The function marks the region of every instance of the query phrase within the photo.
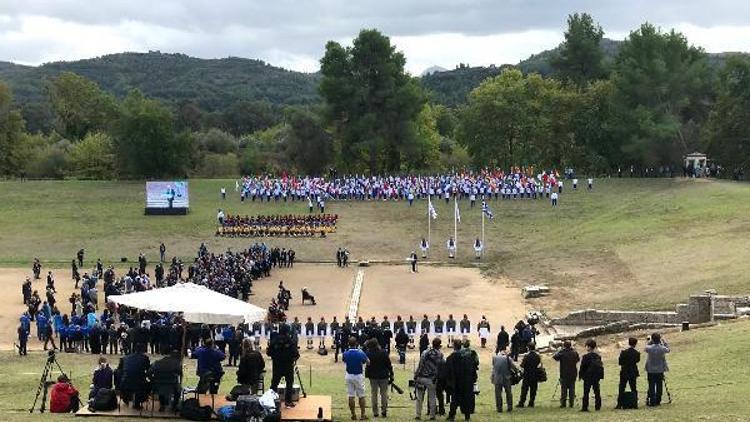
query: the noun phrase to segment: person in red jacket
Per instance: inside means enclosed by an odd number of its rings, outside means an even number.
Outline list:
[[[57,382],[52,387],[50,395],[50,413],[76,413],[79,408],[79,393],[71,383],[67,376],[63,374],[58,377]]]

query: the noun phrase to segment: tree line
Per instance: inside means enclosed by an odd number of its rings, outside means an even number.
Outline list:
[[[564,41],[549,59],[550,74],[525,73],[513,66],[503,66],[490,72],[462,103],[452,98],[453,107],[440,104],[422,82],[405,72],[406,59],[387,36],[373,29],[362,30],[350,47],[329,41],[322,56],[319,89],[321,104],[283,106],[261,101],[238,100],[219,110],[207,110],[189,98],[174,105],[150,98],[135,89],[119,99],[77,73],[62,73],[44,86],[52,122],[47,130],[29,128],[7,85],[0,83],[0,175],[7,177],[145,178],[198,176],[221,177],[283,171],[318,175],[333,166],[343,172],[369,173],[446,171],[466,167],[533,165],[545,167],[572,167],[595,175],[632,166],[639,168],[679,167],[686,152],[702,151],[729,174],[748,165],[750,135],[746,126],[750,112],[750,61],[743,55],[730,56],[720,68],[711,65],[708,55],[675,30],[665,31],[647,23],[632,31],[612,55],[602,50],[603,30],[588,13],[570,15]],[[463,88],[464,81],[451,82]]]

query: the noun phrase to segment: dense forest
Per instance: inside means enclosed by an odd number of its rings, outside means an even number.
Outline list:
[[[564,41],[555,49],[536,54],[516,65],[473,67],[461,63],[456,69],[415,78],[405,71],[406,59],[388,37],[373,29],[362,30],[350,47],[329,41],[318,74],[306,74],[273,67],[261,61],[237,58],[207,60],[157,52],[116,54],[88,60],[53,63],[32,67],[0,62],[0,177],[144,178],[187,176],[217,177],[251,173],[286,171],[317,174],[333,165],[345,172],[390,172],[443,171],[465,167],[531,165],[554,167],[570,166],[595,175],[620,167],[661,168],[680,166],[684,153],[703,150],[730,175],[741,171],[748,163],[750,137],[745,125],[750,115],[750,61],[745,53],[707,54],[675,30],[665,31],[645,22],[622,41],[609,41],[593,18],[586,13],[570,15]]]

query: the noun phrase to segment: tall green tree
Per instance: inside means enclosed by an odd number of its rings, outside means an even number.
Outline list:
[[[590,15],[586,13],[580,14],[576,13],[568,16],[568,28],[564,35],[565,40],[560,46],[559,54],[552,58],[551,64],[555,72],[555,76],[563,80],[569,81],[580,87],[594,80],[606,77],[606,67],[604,61],[604,54],[600,44],[604,34],[602,27],[596,23]]]
[[[48,87],[48,92],[53,109],[59,120],[62,135],[72,140],[79,140],[91,131],[106,131],[110,129],[110,125],[117,118],[117,104],[114,98],[100,89],[96,83],[74,73],[64,72],[52,80]]]
[[[319,175],[325,172],[326,167],[332,162],[333,154],[333,145],[331,136],[325,129],[319,117],[310,111],[298,108],[289,108],[286,112],[286,134],[284,141],[284,150],[294,168],[305,174]]]
[[[191,149],[190,145],[186,145],[185,137],[175,136],[173,116],[168,108],[156,101],[145,98],[139,90],[134,90],[124,99],[121,109],[121,115],[116,124],[115,135],[115,147],[118,163],[123,174],[134,177],[141,177],[152,178],[176,176],[180,177],[185,175]]]
[[[23,160],[21,146],[23,140],[25,124],[20,111],[13,107],[13,97],[10,88],[5,84],[0,81],[0,175],[7,176],[18,176],[23,174]]]
[[[632,163],[648,166],[679,163],[686,152],[696,147],[699,141],[698,136],[688,137],[690,126],[702,124],[707,117],[710,102],[711,76],[705,54],[702,49],[689,45],[687,39],[676,31],[663,32],[647,22],[637,30],[632,32],[622,45],[616,58],[613,79],[615,90],[616,122],[617,136],[625,140],[622,149],[625,154],[624,158]]]
[[[710,157],[730,171],[745,170],[750,169],[750,129],[747,125],[750,121],[750,59],[739,57],[732,57],[727,62],[720,74],[718,82],[716,103],[710,115],[706,132]]]
[[[420,86],[404,69],[405,61],[404,55],[396,50],[388,37],[375,30],[362,30],[351,47],[344,48],[338,43],[331,41],[327,43],[325,55],[321,60],[321,72],[323,76],[320,86],[320,92],[326,102],[326,116],[340,145],[341,164],[349,170],[367,169],[372,172],[387,170],[396,171],[401,170],[402,156],[414,138],[415,134],[413,125],[425,102],[424,95]]]
[[[68,164],[72,175],[79,178],[92,179],[111,179],[115,177],[116,166],[114,152],[114,145],[110,136],[105,133],[98,132],[87,134],[83,139],[72,146],[69,153],[70,159]]]
[[[566,89],[556,80],[543,78],[536,74],[525,76],[518,70],[505,70],[498,76],[485,81],[470,94],[468,104],[461,110],[458,131],[458,139],[467,149],[476,165],[500,166],[506,168],[511,166],[536,164],[556,166],[564,162],[571,153],[573,139],[570,133],[570,123],[576,99],[575,92]]]

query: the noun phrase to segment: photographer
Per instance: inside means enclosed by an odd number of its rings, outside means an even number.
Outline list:
[[[647,373],[648,385],[647,406],[660,406],[662,397],[664,378],[664,373],[668,371],[668,366],[666,360],[666,354],[670,352],[668,345],[661,337],[660,333],[654,333],[651,337],[645,349],[647,356],[645,367]]]
[[[553,355],[553,359],[559,362],[560,381],[559,379],[561,392],[560,401],[560,407],[565,409],[567,400],[570,408],[573,407],[575,396],[575,387],[577,375],[577,364],[580,359],[578,354],[572,347],[571,342],[566,340],[563,344],[563,348]]]
[[[296,362],[299,357],[299,351],[290,334],[290,326],[286,324],[282,324],[279,329],[279,333],[272,337],[266,352],[272,359],[272,372],[271,389],[276,392],[282,377],[285,379],[285,407],[295,407],[292,398],[294,375],[294,367]]]
[[[451,398],[450,408],[447,420],[454,421],[459,406],[465,420],[470,420],[470,416],[475,410],[475,395],[474,386],[477,380],[478,360],[474,351],[470,349],[466,343],[463,346],[461,341],[455,340],[453,346],[453,353],[447,358],[445,363],[447,376],[447,383],[452,393]]]
[[[71,383],[66,374],[62,374],[57,378],[57,382],[53,386],[50,393],[50,405],[49,409],[51,413],[76,413],[79,408],[79,393]]]
[[[496,410],[499,414],[503,412],[503,392],[505,393],[506,399],[507,411],[511,412],[513,407],[512,394],[513,376],[518,370],[507,351],[507,344],[492,358],[492,368],[491,381],[494,387]]]
[[[388,387],[394,377],[392,365],[389,357],[387,353],[379,344],[374,337],[366,342],[367,356],[369,363],[365,370],[365,377],[370,380],[373,417],[387,417],[388,399]],[[378,401],[378,395],[380,396],[381,404],[379,414]]]
[[[432,347],[421,354],[420,361],[414,376],[414,380],[417,394],[416,405],[416,418],[421,419],[422,408],[425,394],[427,394],[428,402],[427,412],[430,418],[434,420],[436,413],[436,382],[440,365],[444,363],[444,358],[441,350],[441,342],[440,338],[434,338],[432,342]]]

